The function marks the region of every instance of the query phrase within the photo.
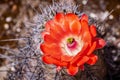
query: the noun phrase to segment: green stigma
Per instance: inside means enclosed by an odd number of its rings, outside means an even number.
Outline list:
[[[67,43],[72,44],[74,42],[74,38],[68,38],[67,41]]]

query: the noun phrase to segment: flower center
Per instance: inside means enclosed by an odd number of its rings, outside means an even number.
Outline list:
[[[71,50],[75,49],[77,45],[77,43],[74,38],[68,38],[67,41],[67,47]]]
[[[61,48],[62,52],[63,50],[64,55],[73,56],[77,55],[82,49],[84,44],[84,42],[80,39],[82,38],[74,35],[68,35],[67,37],[63,38],[63,39],[60,44]]]

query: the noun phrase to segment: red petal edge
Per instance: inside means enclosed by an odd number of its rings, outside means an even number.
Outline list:
[[[91,54],[89,57],[89,61],[88,59],[87,64],[92,65],[94,65],[98,59],[98,56],[94,55],[96,54]]]
[[[96,41],[97,45],[96,44],[96,49],[98,49],[103,48],[106,44],[105,40],[104,40],[101,38],[95,38],[94,41]]]
[[[72,75],[72,76],[76,74],[78,71],[78,67],[76,66],[70,65],[67,70],[68,74]]]
[[[90,26],[90,31],[93,37],[96,37],[97,33],[96,31],[96,27],[93,25]]]

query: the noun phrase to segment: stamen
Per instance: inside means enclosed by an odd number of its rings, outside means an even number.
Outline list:
[[[68,38],[67,41],[67,43],[72,44],[74,42],[74,38]]]

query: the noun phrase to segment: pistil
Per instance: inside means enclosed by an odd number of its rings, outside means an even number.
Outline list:
[[[68,38],[67,41],[67,46],[70,50],[74,50],[75,49],[77,45],[77,40],[76,42],[74,38]]]

